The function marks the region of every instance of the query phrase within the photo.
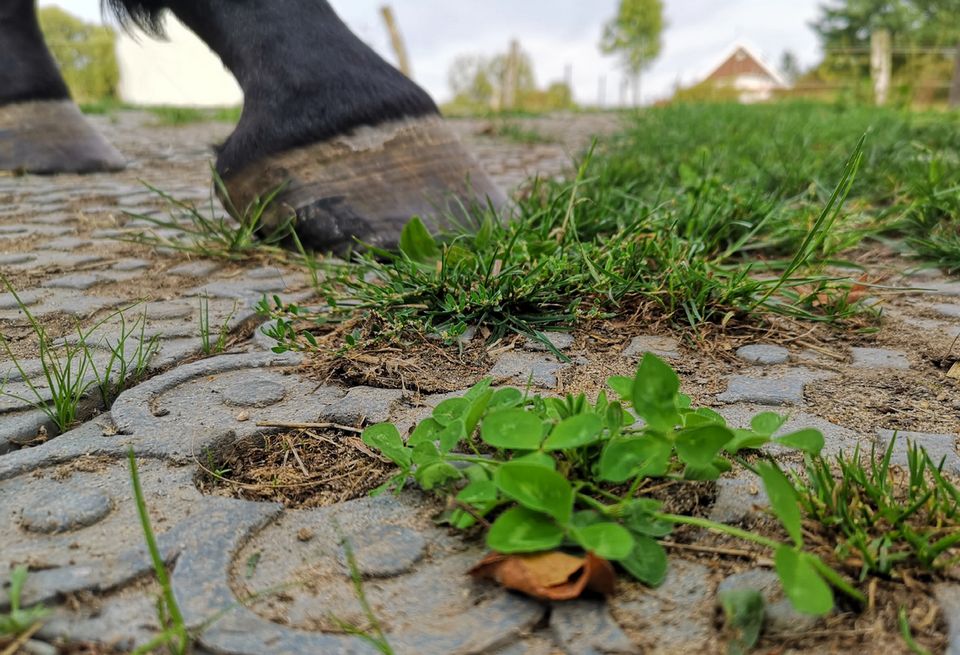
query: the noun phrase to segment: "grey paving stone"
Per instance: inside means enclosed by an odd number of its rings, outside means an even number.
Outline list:
[[[764,630],[768,634],[800,632],[814,628],[819,622],[818,618],[797,612],[785,596],[776,573],[768,569],[752,569],[726,577],[718,586],[717,595],[725,592],[739,590],[754,590],[760,592],[764,599],[766,616]]]
[[[960,296],[960,282],[954,281],[950,281],[946,282],[924,282],[913,286],[918,287],[933,294],[947,296]]]
[[[570,348],[574,344],[575,338],[572,334],[561,332],[544,332],[544,337],[559,351],[564,351]],[[550,352],[549,348],[539,340],[530,338],[526,338],[524,342],[524,348],[532,351],[543,352]]]
[[[403,526],[393,525],[383,525],[367,528],[356,534],[348,534],[344,536],[350,540],[358,570],[365,578],[391,578],[408,572],[426,556],[427,543],[422,533]],[[339,560],[344,571],[350,573],[345,552],[342,548]]]
[[[187,277],[206,277],[221,269],[222,265],[215,261],[201,260],[199,261],[193,261],[184,263],[169,269],[166,274]]]
[[[943,316],[951,318],[960,318],[960,304],[936,304],[931,307],[934,311]]]
[[[286,386],[270,379],[258,379],[254,376],[253,379],[247,378],[240,380],[220,390],[224,403],[231,406],[249,408],[261,408],[273,405],[283,400],[286,394]]]
[[[754,476],[748,474],[734,478],[722,478],[717,481],[717,495],[714,503],[710,510],[709,518],[714,521],[731,524],[738,524],[758,514],[757,508],[769,507],[769,502],[761,481]]]
[[[272,293],[279,293],[301,285],[304,279],[303,275],[296,274],[285,277],[261,279],[242,277],[226,280],[212,281],[204,285],[196,287],[185,293],[190,296],[203,296],[221,298],[253,298],[258,299],[265,294]]]
[[[57,251],[37,251],[30,254],[32,258],[22,262],[5,264],[12,269],[21,271],[37,269],[51,270],[68,270],[97,263],[103,260],[102,256],[90,254],[76,254]]]
[[[202,645],[212,651],[238,655],[268,653],[374,653],[358,637],[319,631],[316,626],[329,624],[330,615],[346,621],[362,620],[362,612],[347,572],[343,568],[340,555],[342,534],[361,534],[383,526],[402,526],[421,532],[430,546],[430,557],[420,560],[414,568],[394,577],[378,578],[364,585],[365,594],[386,630],[388,641],[397,654],[454,655],[491,652],[515,642],[541,620],[545,611],[540,604],[483,583],[471,583],[463,572],[483,556],[483,550],[433,526],[425,514],[418,494],[407,497],[364,498],[324,508],[285,513],[264,527],[230,525],[227,539],[215,533],[210,542],[184,549],[173,576],[174,590],[189,623],[195,624],[224,607],[230,610],[199,637]],[[287,590],[283,598],[272,599],[271,606],[244,607],[237,603],[235,594],[269,587],[294,578],[307,582]],[[277,609],[285,615],[286,626],[269,619]],[[297,535],[305,529],[314,535],[308,542],[300,541]],[[241,588],[229,584],[239,576]]]
[[[36,255],[29,253],[10,253],[6,254],[0,254],[0,266],[8,266],[16,264],[24,264],[32,262],[36,259]]]
[[[36,441],[42,433],[48,438],[55,437],[59,432],[53,420],[41,409],[29,409],[24,411],[0,414],[0,456]]]
[[[325,408],[324,417],[330,421],[347,425],[374,424],[389,420],[395,403],[402,397],[403,393],[399,390],[368,387],[355,387],[348,390],[343,397]]]
[[[709,581],[710,569],[700,564],[672,558],[667,578],[654,594],[641,594],[638,599],[625,601],[610,600],[614,615],[620,624],[641,635],[642,642],[638,651],[649,655],[670,655],[702,651],[707,652],[707,647],[714,635],[713,621],[715,612]]]
[[[822,455],[826,457],[832,457],[841,451],[852,452],[858,443],[862,443],[862,447],[869,447],[872,436],[861,437],[853,431],[835,424],[808,412],[792,410],[788,415],[788,419],[776,436],[780,436],[800,430],[810,428],[818,430],[824,435],[825,443]],[[736,428],[748,428],[753,417],[761,412],[770,411],[770,407],[757,404],[736,404],[716,409],[724,417],[730,426]],[[770,445],[765,449],[776,456],[790,452],[778,445]]]
[[[550,630],[555,636],[555,640],[570,655],[587,655],[630,654],[639,652],[637,648],[614,620],[606,603],[592,600],[577,600],[553,604],[549,624]]]
[[[949,583],[941,583],[935,586],[934,592],[947,624],[949,641],[947,646],[946,655],[960,655],[960,585]]]
[[[803,401],[803,393],[805,385],[830,377],[832,374],[800,368],[796,368],[777,375],[764,375],[760,373],[753,375],[735,375],[730,378],[727,391],[717,396],[717,400],[724,403],[755,403],[774,406],[791,405],[801,405]]]
[[[8,292],[0,294],[0,310],[13,310],[19,308],[21,304],[29,309],[37,304],[44,296],[43,292],[36,290],[25,290],[17,292],[16,296],[12,293]]]
[[[112,498],[100,491],[81,488],[68,484],[44,490],[30,499],[30,504],[21,509],[20,525],[28,532],[51,534],[66,532],[88,527],[104,519],[112,509]]]
[[[662,358],[667,359],[675,359],[680,357],[678,342],[674,338],[670,337],[651,335],[635,337],[627,347],[622,354],[624,358],[633,359],[641,359],[644,353],[649,352]]]
[[[87,247],[94,245],[93,241],[86,239],[70,236],[65,236],[50,241],[44,244],[44,247],[49,249],[69,251]]]
[[[877,348],[869,348],[855,347],[851,349],[853,359],[852,366],[859,368],[882,368],[902,370],[906,370],[910,368],[910,363],[905,354],[900,351]]]
[[[46,287],[81,290],[86,290],[98,284],[102,279],[97,273],[75,273],[51,279],[44,282],[42,286]]]
[[[789,359],[790,355],[789,351],[781,346],[761,344],[742,346],[736,353],[737,357],[744,361],[752,364],[767,365],[773,365],[786,363]]]
[[[900,431],[895,433],[891,430],[880,430],[877,435],[877,447],[880,452],[884,452],[896,434],[896,439],[891,460],[895,464],[905,467],[908,463],[908,444],[913,443],[925,449],[935,464],[939,464],[941,460],[945,459],[944,470],[955,475],[960,475],[960,458],[957,454],[957,435]]]
[[[526,384],[529,379],[534,385],[553,390],[557,385],[557,375],[570,365],[560,362],[551,355],[521,352],[505,352],[487,375],[497,380],[512,380],[521,385]]]
[[[138,271],[150,268],[151,262],[147,260],[138,258],[122,259],[111,266],[111,268],[116,271]]]

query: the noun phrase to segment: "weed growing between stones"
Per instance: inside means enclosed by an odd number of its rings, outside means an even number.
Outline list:
[[[330,274],[316,286],[330,306],[313,317],[323,324],[362,316],[387,336],[411,332],[459,335],[472,325],[488,330],[491,343],[516,332],[534,338],[561,357],[543,331],[628,310],[639,305],[649,306],[675,325],[693,327],[742,321],[753,322],[771,314],[838,324],[862,315],[850,281],[826,274],[820,258],[833,250],[829,243],[862,158],[863,141],[859,141],[835,189],[786,261],[753,262],[760,248],[753,241],[767,224],[778,219],[772,204],[736,234],[731,234],[728,211],[719,209],[725,189],[707,185],[685,206],[663,203],[648,205],[644,199],[624,196],[611,179],[615,173],[603,158],[588,157],[571,183],[542,183],[519,207],[515,219],[503,224],[492,213],[483,217],[479,229],[437,240],[416,217],[404,229],[397,254],[370,249],[356,256],[352,266],[328,269]],[[281,346],[311,349],[310,336],[286,329],[291,321],[311,318],[300,306],[263,308],[277,323]]]
[[[420,423],[405,443],[393,424],[374,425],[364,432],[363,441],[396,463],[400,470],[382,489],[402,489],[411,476],[423,490],[447,493],[452,497],[451,509],[442,518],[453,527],[466,530],[480,523],[486,530],[486,543],[492,550],[506,555],[537,553],[563,548],[573,548],[617,563],[637,580],[654,587],[664,581],[668,557],[658,540],[670,534],[674,525],[693,525],[756,543],[772,550],[783,589],[798,611],[823,615],[834,607],[833,588],[861,603],[865,597],[805,546],[797,493],[781,470],[766,461],[755,466],[789,543],[698,517],[664,513],[658,501],[639,495],[652,479],[714,480],[732,467],[731,457],[772,443],[816,457],[824,445],[823,435],[812,429],[775,437],[786,419],[770,412],[755,417],[749,430],[732,430],[716,411],[690,408],[690,399],[679,393],[679,377],[663,360],[647,353],[633,378],[610,378],[609,385],[619,400],[609,400],[605,392],[591,405],[583,395],[563,399],[526,396],[516,389],[490,389],[490,379],[478,384],[460,398],[449,399],[436,407],[431,418]]]
[[[172,655],[185,655],[190,649],[192,639],[174,594],[168,573],[154,534],[139,477],[139,473],[132,447],[128,452],[128,459],[131,483],[133,489],[138,515],[156,578],[161,588],[161,596],[157,602],[158,619],[162,632],[149,642],[136,649],[133,655],[145,655],[165,646]]]
[[[362,629],[350,623],[334,618],[335,623],[347,634],[356,636],[372,646],[383,655],[394,655],[395,652],[387,639],[380,622],[368,600],[363,585],[363,580],[352,545],[348,538],[343,538],[340,543],[344,551],[355,595],[361,607],[370,629]]]
[[[10,584],[8,595],[10,608],[8,612],[0,614],[0,648],[4,648],[2,652],[16,653],[42,626],[42,620],[49,614],[49,610],[41,605],[25,608],[21,607],[22,588],[28,576],[28,567],[19,564],[11,573]]]
[[[804,514],[824,535],[826,544],[835,544],[832,555],[847,568],[858,572],[861,582],[873,574],[899,580],[909,576],[949,573],[960,561],[960,491],[943,474],[944,461],[936,464],[922,447],[907,443],[905,467],[891,465],[898,439],[893,438],[879,459],[874,446],[865,462],[858,447],[850,457],[840,453],[833,462],[818,457],[807,462],[806,477],[792,476]]]
[[[215,336],[211,330],[209,315],[209,298],[205,294],[199,298],[199,334],[201,342],[201,350],[204,355],[208,356],[221,353],[225,350],[230,333],[230,328],[229,324],[236,312],[239,303],[235,302],[233,308],[220,325]]]
[[[142,314],[128,325],[124,312],[131,308],[125,308],[111,314],[84,331],[77,323],[75,338],[58,340],[51,337],[22,300],[8,280],[0,276],[7,289],[26,318],[38,344],[38,358],[45,385],[36,384],[24,367],[24,363],[14,353],[7,338],[0,333],[0,342],[17,371],[27,391],[27,397],[5,390],[9,380],[4,380],[0,392],[43,411],[62,433],[81,420],[82,404],[90,397],[91,389],[96,388],[104,407],[109,407],[119,394],[129,385],[143,378],[150,360],[158,350],[157,338],[145,339],[146,315]],[[122,327],[115,344],[104,338],[100,343],[110,353],[106,363],[101,366],[95,359],[93,354],[98,344],[94,342],[97,331],[118,316]],[[131,340],[137,341],[136,348],[130,345]]]
[[[149,184],[144,186],[168,203],[171,213],[168,219],[145,214],[127,213],[129,217],[151,224],[156,229],[130,234],[125,240],[154,248],[168,249],[191,255],[234,262],[248,262],[265,258],[289,262],[291,254],[280,245],[290,239],[295,216],[270,230],[263,224],[265,212],[276,196],[283,190],[282,185],[240,212],[232,203],[225,185],[215,169],[211,168],[216,194],[212,191],[207,215],[193,204],[178,200],[169,194]],[[219,211],[215,205],[215,195],[219,197],[230,214],[242,217],[237,221]]]

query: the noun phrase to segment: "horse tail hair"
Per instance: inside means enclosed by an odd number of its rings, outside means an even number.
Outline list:
[[[101,10],[105,12],[109,11],[113,14],[124,28],[128,29],[132,26],[136,26],[150,34],[159,37],[164,36],[164,18],[163,11],[166,6],[165,0],[101,0]]]

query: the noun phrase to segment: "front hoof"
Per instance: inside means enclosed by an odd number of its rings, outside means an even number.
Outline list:
[[[234,211],[242,211],[274,191],[282,189],[263,214],[263,231],[269,233],[296,217],[295,228],[302,245],[310,250],[343,254],[361,243],[383,249],[396,249],[403,226],[414,216],[419,216],[433,233],[461,226],[472,227],[477,207],[503,208],[508,201],[437,115],[385,123],[375,127],[363,127],[340,137],[274,155],[224,179]]]
[[[121,170],[126,164],[123,156],[90,125],[73,102],[67,100],[23,102],[0,106],[0,170],[43,174],[66,173],[84,173]]]

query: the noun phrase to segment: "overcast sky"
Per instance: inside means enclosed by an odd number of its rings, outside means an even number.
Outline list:
[[[532,55],[539,84],[563,79],[566,66],[572,65],[575,97],[586,105],[597,101],[600,76],[607,76],[607,103],[616,102],[621,78],[615,58],[601,56],[597,47],[604,22],[614,15],[618,0],[391,0],[410,51],[415,78],[442,102],[450,97],[446,76],[451,62],[460,54],[494,54],[505,51],[511,38],[519,39],[523,48]],[[754,46],[775,66],[786,49],[794,52],[805,66],[819,61],[818,41],[807,24],[816,17],[822,0],[665,0],[668,25],[661,57],[644,77],[642,94],[645,103],[670,95],[677,81],[688,83],[707,73],[734,41],[743,41]],[[332,4],[358,35],[387,58],[393,60],[377,8],[386,0],[332,0]],[[40,0],[40,5],[56,5],[91,20],[100,20],[99,0]]]

